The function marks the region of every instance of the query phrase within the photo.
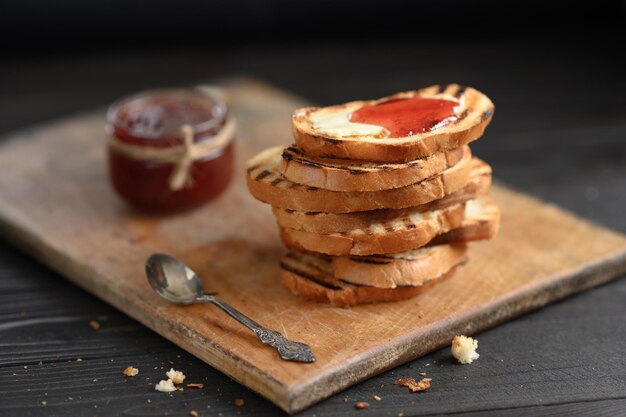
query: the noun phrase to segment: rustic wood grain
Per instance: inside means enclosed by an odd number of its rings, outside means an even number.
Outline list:
[[[107,185],[102,158],[102,115],[98,114],[69,119],[2,145],[0,163],[7,171],[0,179],[0,219],[6,236],[82,286],[289,411],[296,411],[349,385],[446,344],[455,332],[473,333],[528,310],[605,281],[626,270],[626,238],[577,219],[559,209],[501,187],[494,187],[494,196],[503,208],[503,228],[498,240],[473,246],[470,263],[456,276],[418,298],[404,302],[342,310],[302,302],[278,285],[276,260],[281,251],[268,208],[253,200],[246,192],[241,174],[225,196],[202,210],[165,218],[147,218],[130,210],[115,198]],[[313,345],[319,360],[314,366],[279,362],[273,351],[259,346],[255,338],[229,319],[214,314],[211,306],[180,307],[167,305],[151,293],[143,276],[143,260],[151,251],[168,251],[185,260],[205,278],[206,287],[267,325]],[[261,148],[289,141],[289,113],[303,102],[257,83],[246,82],[230,85],[240,124],[239,163]]]

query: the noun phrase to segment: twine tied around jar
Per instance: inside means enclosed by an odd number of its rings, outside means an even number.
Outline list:
[[[191,125],[185,124],[181,126],[181,133],[184,142],[180,145],[169,147],[156,147],[133,144],[121,141],[118,137],[113,137],[109,143],[110,148],[121,155],[134,159],[173,164],[173,169],[169,179],[169,188],[174,192],[193,185],[191,169],[194,162],[207,156],[216,151],[225,147],[233,137],[235,129],[235,121],[232,116],[228,116],[224,125],[219,133],[211,138],[206,138],[199,142],[194,142],[194,130]]]

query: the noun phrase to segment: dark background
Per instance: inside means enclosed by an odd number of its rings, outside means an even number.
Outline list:
[[[490,96],[498,109],[486,135],[471,148],[492,165],[497,179],[619,231],[626,232],[626,17],[624,1],[436,1],[196,1],[77,1],[5,0],[0,6],[0,135],[73,113],[103,108],[116,98],[141,89],[161,86],[186,85],[237,74],[250,74],[323,104],[387,95],[397,91],[453,82],[474,86]],[[0,240],[0,415],[187,415],[192,408],[203,415],[281,415],[275,407],[78,288]],[[481,359],[470,367],[455,366],[444,349],[363,383],[308,410],[304,415],[357,415],[378,416],[454,414],[473,415],[626,415],[626,280],[622,279],[566,300],[479,335]],[[205,382],[205,389],[169,396],[154,392],[152,386],[171,365],[184,370],[193,382]],[[391,385],[396,376],[412,376],[426,370],[436,383],[429,392],[411,396]],[[375,394],[384,398],[365,411],[354,411],[353,402],[368,400]],[[141,378],[126,380],[119,372],[131,363],[140,368]],[[96,333],[86,325],[90,319],[99,319],[103,328]],[[245,398],[246,406],[240,410],[231,405],[234,398]]]

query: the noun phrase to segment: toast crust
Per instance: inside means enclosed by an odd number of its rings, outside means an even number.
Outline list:
[[[280,234],[283,239],[294,242],[309,251],[338,256],[356,255],[361,256],[397,253],[415,249],[425,245],[438,235],[445,233],[461,226],[465,213],[465,205],[461,203],[438,210],[429,211],[424,213],[414,213],[388,222],[371,224],[365,229],[355,229],[347,232],[328,234],[320,234],[291,229],[281,229]]]
[[[425,204],[403,209],[392,209],[345,213],[304,212],[273,207],[273,213],[279,226],[285,228],[321,234],[328,234],[344,232],[360,228],[365,228],[374,223],[382,223],[394,220],[415,212],[420,213],[443,208],[477,198],[487,193],[491,183],[492,175],[491,166],[478,159],[474,158],[471,162],[472,166],[469,182],[462,188],[440,199]]]
[[[432,177],[408,186],[395,189],[365,192],[340,192],[298,184],[288,180],[280,173],[280,165],[282,148],[276,147],[265,150],[249,160],[247,164],[247,182],[249,190],[256,199],[276,207],[307,212],[344,213],[382,209],[398,209],[420,205],[439,199],[460,189],[470,181],[472,155],[468,147],[463,148],[463,158],[453,166]]]
[[[293,293],[311,301],[329,304],[333,306],[346,308],[360,304],[398,301],[414,297],[436,283],[453,275],[457,267],[453,267],[446,273],[416,286],[404,286],[393,288],[380,288],[369,286],[350,284],[337,279],[333,275],[329,262],[325,259],[306,254],[288,253],[281,262],[281,283]]]
[[[354,284],[372,286],[379,288],[391,288],[420,285],[432,279],[443,275],[453,267],[466,261],[467,246],[464,242],[425,247],[415,250],[389,255],[380,255],[365,257],[332,257],[331,264],[335,277],[342,281]]]
[[[490,197],[484,197],[476,200],[470,201],[466,204],[466,210],[465,217],[460,227],[447,232],[434,238],[428,245],[436,245],[462,241],[468,242],[492,239],[496,236],[499,230],[501,217],[501,212],[499,208]]]
[[[493,200],[488,196],[483,196],[478,199],[469,201],[465,205],[465,213],[464,218],[458,227],[435,237],[425,245],[430,246],[459,242],[467,242],[485,240],[493,238],[497,234],[500,223],[500,210]],[[293,239],[291,234],[285,233],[283,228],[279,229],[281,239],[288,249],[292,251],[318,254],[318,252],[304,247],[300,241]]]
[[[405,163],[384,164],[359,161],[310,157],[297,147],[291,146],[282,151],[281,172],[284,177],[296,183],[336,191],[375,191],[398,188],[410,185],[433,176],[456,164],[463,156],[462,148],[441,152]]]
[[[480,137],[492,119],[495,107],[487,96],[475,89],[455,84],[443,86],[435,85],[415,91],[402,92],[376,100],[350,102],[345,104],[321,108],[317,107],[298,108],[292,115],[292,129],[296,144],[309,156],[381,162],[405,162],[432,155],[438,152],[463,146]],[[326,114],[338,111],[354,111],[365,105],[373,105],[392,99],[419,97],[437,97],[458,99],[457,121],[435,130],[402,138],[350,137],[330,137],[319,132],[311,122],[310,117],[315,114]]]

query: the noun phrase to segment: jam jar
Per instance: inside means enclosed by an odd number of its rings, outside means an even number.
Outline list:
[[[198,206],[216,197],[226,189],[233,175],[233,140],[235,133],[235,123],[224,102],[210,89],[155,89],[141,92],[119,100],[112,104],[107,112],[108,160],[110,179],[113,187],[120,196],[132,205],[142,210],[159,212],[178,211]]]

